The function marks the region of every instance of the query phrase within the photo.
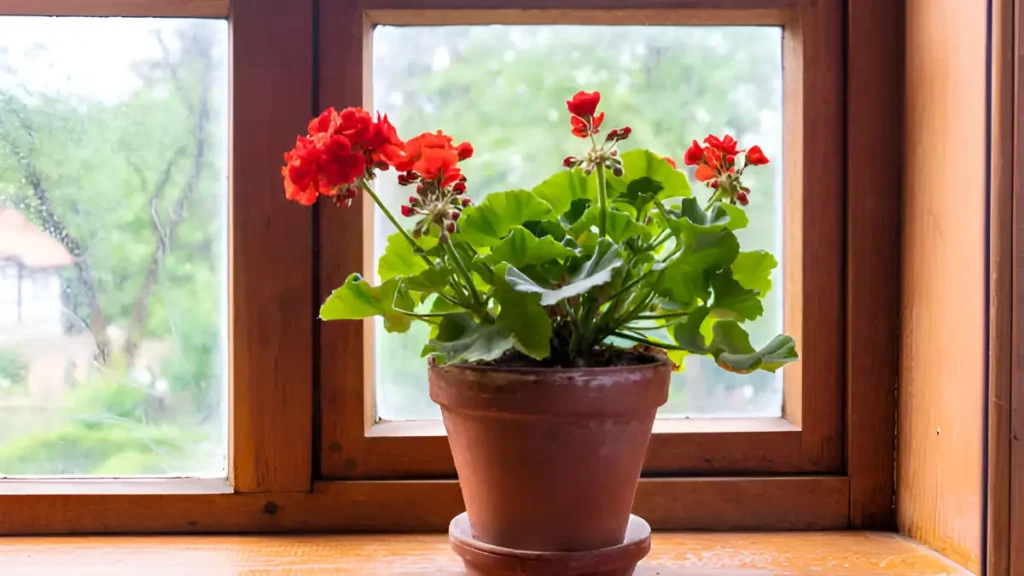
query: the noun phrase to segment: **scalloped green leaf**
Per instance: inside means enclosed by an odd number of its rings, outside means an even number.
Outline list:
[[[563,170],[550,177],[533,188],[532,192],[551,206],[556,213],[560,215],[568,211],[572,202],[578,199],[596,198],[596,182],[588,182],[588,178],[582,170],[578,168],[571,170]]]
[[[428,269],[428,265],[420,255],[416,253],[411,245],[402,233],[396,232],[388,237],[386,247],[378,262],[378,274],[383,282],[396,277],[412,276],[420,273]],[[437,245],[437,239],[428,237],[421,237],[417,242],[424,252],[429,250]]]
[[[508,266],[505,275],[506,280],[511,287],[520,292],[541,294],[540,304],[545,306],[552,305],[564,299],[584,293],[595,287],[611,282],[614,271],[625,262],[617,245],[605,238],[597,241],[597,249],[591,258],[580,267],[567,281],[565,285],[555,288],[548,288],[540,285],[515,267]],[[495,273],[499,274],[497,267]]]
[[[733,278],[731,270],[727,269],[711,276],[710,283],[713,294],[711,309],[712,314],[718,318],[732,320],[753,320],[764,314],[763,305],[756,290],[746,288]]]
[[[444,317],[438,325],[435,336],[424,349],[424,355],[431,352],[440,354],[445,362],[466,361],[466,362],[491,360],[500,356],[513,346],[513,337],[507,327],[499,324],[479,324],[468,314],[452,314]]]
[[[524,227],[518,226],[512,229],[509,235],[494,247],[491,253],[483,258],[484,262],[493,266],[501,262],[506,262],[517,268],[522,268],[528,266],[571,257],[576,255],[575,251],[567,248],[550,236],[538,238]]]
[[[733,321],[724,320],[715,323],[712,330],[713,336],[711,347],[713,356],[719,366],[729,371],[742,374],[750,373],[758,369],[774,372],[779,368],[798,359],[795,342],[790,336],[780,335],[776,337],[764,347],[756,351],[750,343],[748,334],[739,324]]]
[[[649,231],[646,228],[634,220],[632,216],[623,212],[615,210],[608,210],[606,222],[607,226],[606,231],[607,237],[617,243],[621,243],[630,238],[641,236]],[[569,234],[578,239],[585,233],[599,227],[599,217],[600,211],[598,205],[591,205],[583,215],[568,230]]]
[[[374,316],[383,316],[385,327],[389,332],[406,332],[411,325],[412,318],[400,310],[411,311],[415,308],[415,301],[401,285],[400,279],[391,279],[374,288],[357,274],[351,274],[344,285],[332,292],[320,309],[320,319],[325,321],[362,319]]]
[[[513,335],[515,347],[527,355],[539,360],[546,358],[550,353],[550,342],[553,329],[551,319],[540,303],[541,298],[540,294],[517,291],[506,282],[499,282],[494,288],[492,295],[501,306],[496,323],[504,327]]]
[[[660,200],[678,197],[690,197],[692,193],[688,178],[685,173],[674,168],[667,162],[665,158],[647,150],[638,149],[622,153],[620,157],[622,161],[624,173],[622,177],[608,176],[609,195],[614,197],[627,192],[629,183],[642,178],[648,178],[660,184],[661,188],[656,194],[656,198]]]
[[[677,345],[686,349],[686,351],[693,353],[702,354],[708,352],[707,341],[701,331],[701,327],[704,321],[708,316],[710,310],[704,306],[700,306],[689,313],[684,321],[676,324],[672,328],[672,336]]]
[[[458,241],[478,247],[487,247],[497,245],[515,227],[530,221],[556,219],[558,215],[546,201],[526,190],[513,190],[489,194],[480,205],[468,207],[459,222],[459,230],[456,234]]]
[[[771,274],[778,264],[774,256],[766,251],[758,250],[739,253],[732,265],[733,278],[746,288],[758,291],[761,298],[768,294],[772,287]]]

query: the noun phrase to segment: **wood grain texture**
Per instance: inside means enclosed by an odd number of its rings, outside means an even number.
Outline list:
[[[903,3],[889,0],[849,0],[847,14],[848,43],[847,86],[847,267],[846,416],[847,468],[851,483],[850,519],[852,528],[895,529],[894,490],[896,407],[896,385],[899,368],[899,266],[901,173],[897,162],[892,170],[876,171],[879,148],[901,149],[901,107],[892,105],[902,96]]]
[[[1011,397],[1013,354],[1014,297],[1013,272],[1014,260],[1013,231],[1015,216],[1013,209],[1014,145],[1015,112],[1014,107],[1015,77],[1014,0],[993,0],[991,30],[992,37],[991,138],[990,173],[991,185],[990,215],[989,310],[989,357],[988,430],[987,541],[986,573],[990,576],[1010,576],[1010,544],[1012,535],[1010,489],[1012,479],[1011,444]]]
[[[797,340],[801,361],[787,366],[785,373],[783,415],[801,427],[801,457],[814,468],[838,470],[842,466],[843,440],[844,276],[844,122],[843,0],[823,0],[797,10],[793,24],[784,30],[783,44],[784,78],[784,189],[785,197],[783,270],[785,285],[784,300],[785,330]]]
[[[344,574],[348,576],[377,576],[423,574],[435,576],[457,576],[465,574],[461,562],[452,551],[445,535],[423,536],[208,536],[17,538],[6,540],[0,550],[0,563],[8,574],[74,574],[84,576],[109,576],[145,574],[201,574],[213,576],[233,574]],[[959,576],[969,574],[918,543],[890,534],[863,532],[828,532],[777,534],[749,533],[739,534],[655,533],[650,554],[637,569],[636,576],[718,574],[744,575],[785,574],[792,576],[906,574],[916,576]]]
[[[656,433],[649,446],[645,470],[653,474],[831,473],[842,467],[843,185],[842,0],[825,0],[809,3],[773,3],[770,7],[787,6],[786,21],[787,165],[787,228],[797,231],[787,238],[787,329],[796,332],[804,361],[786,369],[787,395],[787,417],[799,426],[765,432],[748,430]],[[375,434],[372,322],[321,323],[320,472],[327,479],[455,478],[455,469],[445,437],[417,434],[406,436]],[[470,7],[456,3],[374,2],[343,0],[320,5],[320,102],[323,107],[369,105],[372,99],[370,19],[365,9],[398,10],[434,8],[433,12]],[[349,209],[320,208],[320,298],[324,298],[353,272],[372,272],[372,206],[368,199],[360,199]],[[477,2],[476,8],[531,8],[530,2]],[[719,9],[765,8],[768,4],[736,2],[714,4]],[[698,3],[677,2],[674,8],[707,7]],[[805,198],[816,207],[814,211],[798,211]],[[558,14],[555,1],[539,14]],[[806,276],[802,271],[807,262],[817,263]],[[603,4],[589,2],[586,7],[598,10]]]
[[[10,574],[55,574],[72,573],[83,576],[109,576],[163,573],[218,575],[267,573],[286,574],[344,574],[348,576],[378,576],[424,574],[435,576],[463,576],[461,561],[452,553],[445,535],[413,536],[313,536],[231,536],[20,538],[7,540],[0,550],[0,562]],[[829,532],[776,534],[754,533],[726,534],[692,533],[654,533],[651,553],[639,566],[636,576],[700,575],[719,574],[756,576],[768,574],[864,576],[882,574],[925,576],[961,576],[969,573],[915,542],[892,534],[864,532]]]
[[[1024,443],[1022,439],[1024,435],[1024,322],[1014,321],[1011,330],[1011,377],[1010,442],[1009,451],[1011,474],[1008,491],[1009,507],[1009,574],[1024,573]],[[1024,1],[1015,0],[1014,5],[1014,119],[1012,132],[1014,165],[1012,207],[1013,216],[1012,233],[1012,316],[1018,320],[1024,312],[1024,219],[1018,215],[1024,214],[1024,149],[1024,36]]]
[[[110,16],[224,18],[229,16],[231,0],[3,0],[0,4],[0,15],[80,16]]]
[[[317,482],[310,493],[291,492],[274,494],[84,495],[36,495],[0,496],[0,535],[119,533],[223,533],[373,531],[436,532],[446,530],[450,519],[465,510],[457,481],[352,481],[348,482]],[[634,509],[658,529],[723,530],[772,530],[835,529],[847,527],[848,481],[842,477],[801,477],[793,478],[712,478],[641,480]]]
[[[985,320],[987,306],[985,256],[988,239],[986,233],[986,100],[987,14],[975,0],[908,0],[906,11],[906,67],[901,321],[902,339],[898,426],[897,514],[899,529],[975,572],[979,572],[982,543],[984,416],[986,371]]]
[[[231,173],[230,296],[231,401],[230,478],[236,490],[244,492],[277,492],[309,489],[312,477],[312,347],[314,330],[312,212],[285,199],[280,173],[283,152],[293,145],[298,132],[304,129],[312,113],[312,43],[294,40],[312,36],[313,0],[247,0],[234,3],[231,21],[232,143]]]

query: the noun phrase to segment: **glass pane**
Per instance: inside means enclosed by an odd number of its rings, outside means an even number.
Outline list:
[[[0,475],[189,475],[220,476],[226,474],[227,125],[227,22],[216,20],[0,17]]]
[[[580,141],[570,135],[565,100],[580,89],[602,91],[602,107],[610,126],[630,125],[634,131],[621,149],[644,148],[675,158],[682,167],[682,154],[692,140],[711,134],[731,133],[743,143],[760,145],[773,163],[748,176],[754,193],[749,208],[751,226],[738,234],[745,250],[770,249],[782,260],[782,40],[780,27],[596,27],[574,26],[473,26],[469,27],[377,27],[373,37],[375,107],[389,115],[404,138],[441,128],[458,141],[469,140],[477,151],[462,167],[468,178],[470,194],[477,202],[488,192],[532,187],[561,168],[564,156],[581,154]],[[782,403],[782,376],[763,372],[743,377],[722,371],[708,357],[689,357],[684,372],[674,376],[669,401],[659,414],[663,417],[780,416]],[[377,416],[387,420],[440,418],[427,393],[425,361],[418,357],[428,331],[422,324],[405,334],[387,334],[379,324],[376,333]],[[765,302],[766,315],[748,327],[754,343],[764,343],[782,330],[782,267],[773,275],[774,290]],[[395,212],[409,194],[390,177],[379,182],[384,197]],[[374,241],[378,255],[384,249],[391,225],[378,213]],[[695,195],[707,194],[703,188],[694,185]]]

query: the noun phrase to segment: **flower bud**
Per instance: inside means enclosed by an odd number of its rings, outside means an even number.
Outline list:
[[[719,184],[717,180],[712,180],[709,184],[710,187],[717,190],[719,186]]]
[[[469,206],[471,203],[471,199],[467,197],[463,197],[465,198],[462,198],[462,202],[463,206]]]
[[[453,222],[458,221],[458,220],[461,216],[461,212],[457,211],[454,211],[450,212],[449,217]]]
[[[407,205],[401,205],[401,214],[405,217],[412,217],[415,213],[412,207]]]
[[[415,196],[410,196],[408,200],[410,205],[414,206],[418,204],[420,200],[419,197]]]
[[[610,151],[610,155],[613,157],[617,157],[618,156],[618,152],[617,149],[614,149]]]
[[[618,165],[617,165],[612,168],[612,172],[614,176],[618,177],[622,177],[624,174],[624,170],[622,166]]]
[[[572,156],[567,156],[563,161],[563,166],[567,168],[573,168],[578,160]]]
[[[631,127],[627,126],[621,129],[619,135],[619,139],[622,140],[627,139],[631,134]]]
[[[736,199],[738,200],[741,205],[746,206],[749,204],[749,199],[746,193],[742,192],[738,192],[736,195]]]
[[[457,194],[463,194],[466,190],[466,185],[464,181],[458,181],[453,185],[452,190]]]
[[[446,228],[448,233],[451,234],[455,233],[456,229],[456,225],[454,221],[450,221],[452,222],[448,222]]]
[[[619,130],[617,129],[613,129],[607,134],[606,139],[606,141],[610,141],[617,140],[619,137]]]

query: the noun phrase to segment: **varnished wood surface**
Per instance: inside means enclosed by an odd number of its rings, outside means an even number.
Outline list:
[[[451,518],[465,510],[457,481],[314,482],[312,492],[228,494],[101,494],[0,495],[0,535],[191,533],[365,532],[374,531],[411,532],[444,532]],[[802,476],[786,478],[728,478],[642,479],[633,511],[647,519],[657,530],[823,530],[847,528],[849,485],[847,478],[835,476]],[[0,562],[0,576],[5,576]]]
[[[5,576],[68,574],[95,576],[186,574],[209,576],[245,574],[343,574],[347,576],[456,576],[464,573],[459,559],[450,551],[445,535],[417,536],[380,535],[334,536],[242,536],[19,538],[0,540],[0,565]],[[652,552],[636,572],[637,576],[705,575],[762,576],[770,575],[857,576],[877,575],[956,576],[969,574],[948,560],[914,542],[892,534],[860,532],[756,534],[720,533],[655,533]]]
[[[899,389],[897,480],[897,517],[900,530],[980,574],[983,542],[985,415],[985,382],[988,369],[985,319],[989,302],[986,290],[987,206],[986,111],[987,13],[978,0],[908,0],[906,4],[906,80],[903,159],[903,231],[901,315],[902,341]],[[879,153],[886,156],[887,144],[879,143]]]
[[[857,529],[892,530],[895,526],[894,492],[896,396],[898,374],[900,282],[900,221],[899,200],[902,190],[899,162],[890,170],[876,171],[879,146],[900,147],[902,108],[891,104],[902,93],[903,3],[890,0],[849,0],[847,12],[848,45],[847,86],[847,330],[846,353],[847,373],[846,400],[847,469],[850,477],[850,526]]]
[[[1019,219],[1014,210],[1014,167],[1015,97],[1015,27],[1014,0],[994,0],[992,4],[991,31],[992,57],[991,88],[990,226],[989,301],[989,359],[988,416],[987,575],[992,576],[1010,576],[1020,572],[1010,569],[1010,537],[1019,530],[1011,525],[1011,506],[1010,489],[1013,474],[1011,454],[1012,432],[1011,418],[1014,345],[1015,314],[1014,279],[1014,224]]]
[[[313,301],[314,255],[311,211],[285,199],[280,172],[283,151],[287,150],[313,114],[313,45],[296,39],[312,37],[314,0],[245,0],[234,4],[231,19],[231,139],[230,346],[230,471],[232,483],[238,492],[308,491],[313,475],[313,332],[318,304]]]
[[[175,17],[227,18],[230,8],[230,0],[1,0],[0,5],[0,15],[87,16]]]

